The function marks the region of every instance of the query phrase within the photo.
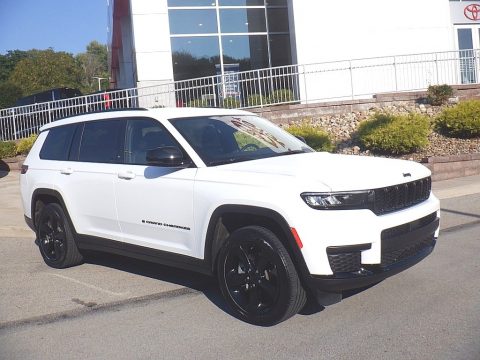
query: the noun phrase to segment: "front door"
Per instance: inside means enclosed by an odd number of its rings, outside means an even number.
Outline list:
[[[193,190],[196,168],[175,168],[152,166],[148,166],[146,160],[146,151],[163,146],[179,146],[171,135],[157,120],[146,118],[127,119],[125,137],[125,160],[116,178],[116,199],[119,223],[124,237],[124,241],[133,244],[186,255],[192,255],[194,248]]]

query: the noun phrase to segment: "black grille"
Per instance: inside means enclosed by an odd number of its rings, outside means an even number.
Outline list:
[[[361,266],[361,252],[353,252],[351,253],[328,254],[328,258],[329,262],[331,268],[334,273],[345,272],[355,272],[359,270]]]
[[[416,254],[426,248],[433,245],[435,241],[434,232],[438,226],[437,213],[435,212],[417,220],[391,228],[383,230],[381,234],[382,245],[381,264],[382,267],[387,267],[393,264]],[[422,236],[412,238],[412,235],[420,232],[424,232]],[[406,240],[408,237],[410,233],[410,237],[408,241]]]
[[[382,251],[381,266],[383,267],[387,267],[400,261],[407,258],[415,255],[422,250],[430,246],[432,246],[435,240],[433,235],[429,235],[428,237],[422,238],[415,243],[400,249],[388,251]]]
[[[378,215],[381,215],[406,208],[427,200],[429,198],[431,189],[431,177],[427,177],[422,179],[406,183],[373,190],[374,192],[374,201],[373,212]]]

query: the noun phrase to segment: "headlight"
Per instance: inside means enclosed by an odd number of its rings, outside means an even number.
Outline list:
[[[372,209],[374,202],[374,190],[368,190],[366,191],[338,192],[328,193],[302,193],[301,196],[306,203],[306,204],[315,209],[325,210],[332,209],[344,210],[357,209]]]

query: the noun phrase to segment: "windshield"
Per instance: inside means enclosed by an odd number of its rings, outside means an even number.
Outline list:
[[[215,116],[171,119],[170,121],[203,160],[207,166],[211,166],[256,159],[314,151],[304,143],[268,121],[255,116],[245,115],[241,116]]]

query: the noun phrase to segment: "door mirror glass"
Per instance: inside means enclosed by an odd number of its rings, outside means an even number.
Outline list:
[[[174,146],[166,146],[148,150],[146,155],[147,165],[152,166],[171,167],[175,167],[186,166],[190,165],[190,161],[184,158],[182,151],[178,147]]]

